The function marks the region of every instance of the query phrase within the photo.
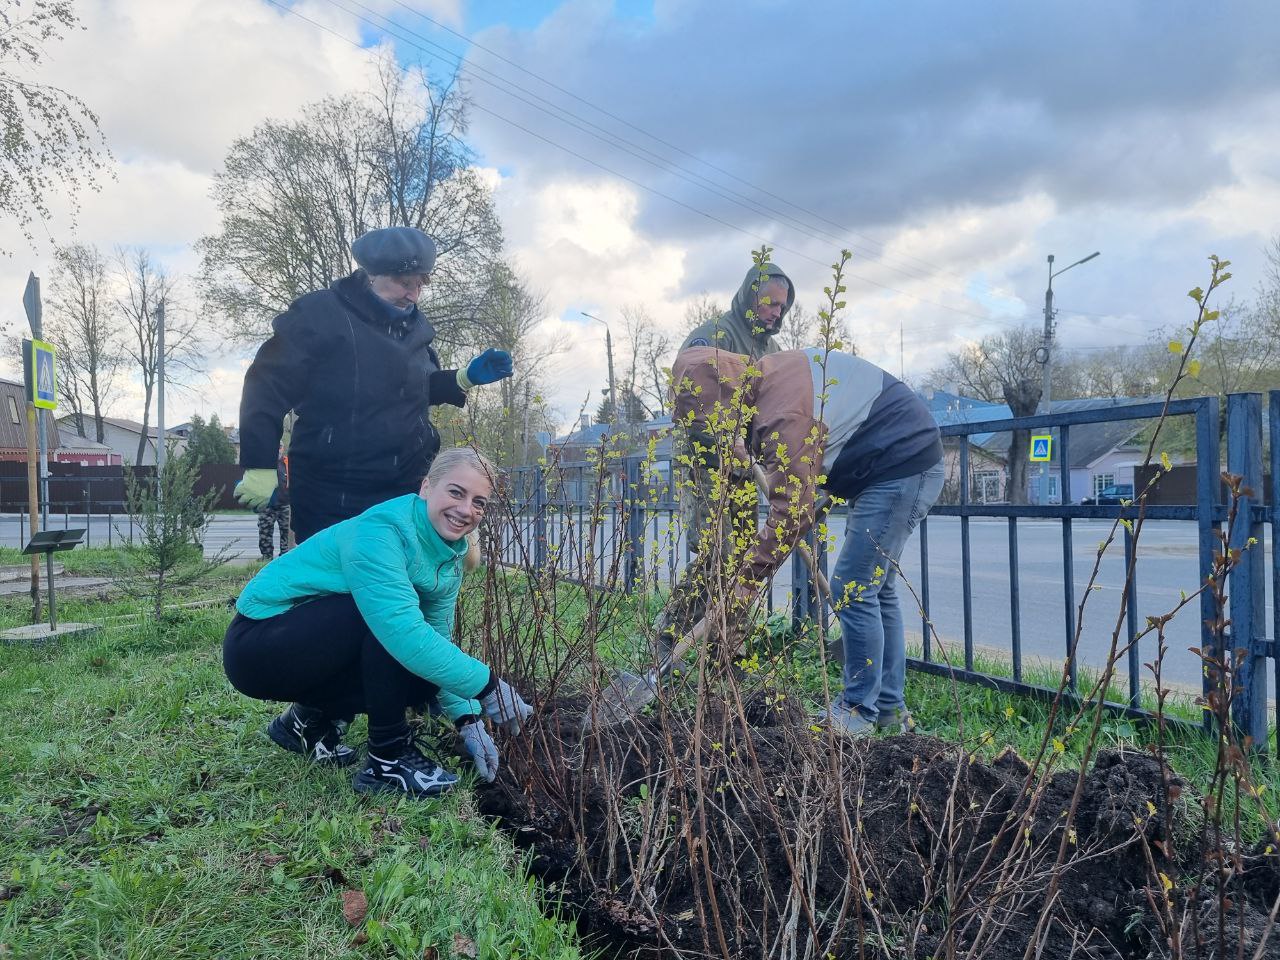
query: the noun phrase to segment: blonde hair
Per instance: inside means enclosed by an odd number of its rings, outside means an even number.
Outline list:
[[[478,531],[474,530],[466,535],[467,549],[463,559],[463,566],[464,572],[471,572],[480,566],[482,557]]]
[[[434,486],[439,483],[442,477],[462,465],[470,466],[485,475],[493,487],[497,487],[497,471],[491,461],[478,451],[470,447],[454,447],[440,450],[435,457],[424,479],[428,486]]]

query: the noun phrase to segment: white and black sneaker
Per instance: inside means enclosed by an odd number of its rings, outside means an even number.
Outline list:
[[[284,749],[304,755],[313,762],[329,766],[346,766],[358,761],[358,753],[341,742],[347,728],[346,721],[328,719],[321,711],[294,703],[285,712],[270,723],[266,731],[271,740]]]
[[[458,784],[459,778],[444,768],[434,759],[423,752],[412,737],[407,737],[399,756],[392,758],[383,758],[369,752],[364,766],[353,779],[353,788],[358,793],[401,792],[418,797],[434,797],[448,792]]]

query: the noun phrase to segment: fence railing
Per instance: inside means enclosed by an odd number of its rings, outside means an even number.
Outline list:
[[[1220,404],[1215,396],[1163,402],[1134,404],[1002,420],[946,425],[942,436],[958,441],[960,503],[935,506],[930,516],[956,518],[958,525],[962,619],[960,662],[945,662],[932,638],[931,594],[939,585],[931,576],[929,519],[918,529],[922,656],[908,659],[911,668],[1027,695],[1049,697],[1057,691],[1026,680],[1020,521],[1055,521],[1060,527],[1062,620],[1060,653],[1067,659],[1070,691],[1078,689],[1078,596],[1073,564],[1077,521],[1138,517],[1138,506],[1080,505],[1071,484],[1072,430],[1090,424],[1157,421],[1161,416],[1194,418],[1196,477],[1195,504],[1147,504],[1142,511],[1146,520],[1184,522],[1193,535],[1199,583],[1183,585],[1189,594],[1210,575],[1229,508],[1222,489]],[[564,574],[611,589],[631,590],[642,579],[651,587],[673,582],[690,554],[670,477],[672,463],[647,464],[635,457],[514,470],[515,520],[499,545],[504,563],[541,569],[552,563]],[[1266,564],[1268,548],[1272,559],[1272,598],[1280,596],[1280,548],[1274,531],[1280,512],[1280,482],[1271,486],[1268,503],[1263,497],[1263,394],[1228,395],[1225,413],[1226,471],[1241,476],[1249,494],[1241,498],[1230,546],[1242,550],[1228,582],[1228,648],[1248,651],[1236,676],[1240,688],[1233,705],[1235,720],[1260,745],[1268,736],[1267,660],[1271,659],[1275,688],[1280,691],[1280,666],[1275,639],[1280,636],[1280,604],[1275,604],[1269,639],[1266,618]],[[1060,506],[970,503],[970,449],[975,435],[1010,434],[1014,431],[1053,432],[1059,465]],[[972,521],[982,518],[1007,525],[1009,635],[1007,640],[1008,676],[982,671],[976,663]],[[1125,700],[1109,706],[1132,716],[1149,715],[1142,705],[1142,664],[1154,654],[1154,644],[1138,640],[1142,564],[1134,564],[1134,532],[1121,525],[1128,593],[1122,643],[1127,686]],[[795,618],[831,616],[819,599],[799,558],[795,557],[785,596]],[[1280,390],[1268,395],[1270,474],[1280,478]],[[1208,623],[1218,615],[1212,593],[1203,591],[1198,606],[1200,649],[1217,656],[1216,638]],[[770,584],[770,607],[777,606],[776,585]],[[1040,622],[1038,633],[1054,628]]]

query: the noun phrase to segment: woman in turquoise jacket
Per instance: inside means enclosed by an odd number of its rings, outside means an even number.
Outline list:
[[[347,725],[358,712],[368,714],[368,757],[352,783],[357,792],[400,791],[430,797],[450,790],[458,781],[415,742],[406,719],[406,708],[434,699],[456,725],[481,777],[495,779],[500,758],[482,719],[515,732],[533,712],[517,692],[453,642],[454,614],[469,533],[478,526],[493,490],[493,466],[470,448],[454,448],[438,454],[418,493],[392,499],[318,533],[263,568],[243,590],[224,640],[224,666],[229,680],[240,692],[257,699],[294,702],[267,727],[275,744],[321,763],[344,765],[356,761],[356,753],[340,741]]]

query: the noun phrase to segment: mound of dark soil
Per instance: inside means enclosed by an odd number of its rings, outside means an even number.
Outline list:
[[[1158,761],[1141,752],[1104,751],[1086,776],[1074,811],[1078,774],[1070,770],[1033,783],[1026,763],[1010,751],[992,763],[979,762],[950,743],[914,734],[860,741],[832,740],[786,704],[752,701],[745,727],[722,715],[650,718],[580,736],[579,709],[545,710],[531,738],[507,745],[508,765],[498,784],[482,793],[481,809],[500,820],[520,845],[533,850],[533,871],[578,909],[582,927],[629,956],[985,957],[1022,958],[1028,942],[1040,938],[1045,958],[1152,958],[1170,955],[1156,915],[1166,896],[1176,917],[1186,905],[1182,886],[1167,890],[1163,877],[1183,876],[1206,856],[1199,848],[1169,860],[1190,808],[1184,799],[1170,804]],[[1257,850],[1231,888],[1232,933],[1218,943],[1217,896],[1209,889],[1198,907],[1205,958],[1235,956],[1239,939],[1252,957],[1280,884],[1275,853]],[[1280,946],[1269,943],[1265,956],[1280,956]]]

